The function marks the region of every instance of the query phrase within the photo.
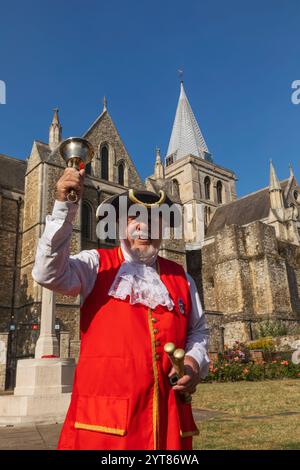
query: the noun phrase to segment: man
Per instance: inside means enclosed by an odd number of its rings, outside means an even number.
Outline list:
[[[192,449],[192,436],[199,433],[192,416],[191,405],[183,401],[183,394],[195,392],[199,379],[207,374],[209,361],[207,351],[208,339],[204,316],[195,283],[179,264],[157,256],[161,240],[153,240],[144,236],[150,232],[135,216],[127,218],[126,240],[121,240],[121,246],[113,249],[83,250],[77,255],[69,256],[72,225],[78,206],[65,200],[70,188],[76,189],[80,200],[83,189],[84,171],[67,168],[57,183],[56,199],[52,214],[47,216],[45,230],[39,241],[32,276],[39,284],[63,294],[76,296],[81,293],[81,351],[75,375],[71,402],[58,444],[58,449],[106,449],[113,450],[144,449]],[[169,359],[163,348],[166,342],[173,342],[177,348],[185,349],[185,375],[172,387],[169,380],[173,373]],[[127,193],[128,203],[137,202],[146,209],[159,204],[160,197],[150,192],[131,192]],[[118,197],[112,197],[110,202],[117,208]]]

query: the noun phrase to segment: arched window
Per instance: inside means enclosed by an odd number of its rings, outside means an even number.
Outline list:
[[[204,209],[204,222],[205,234],[207,229],[207,228],[209,224],[211,215],[211,208],[207,206],[205,206]]]
[[[124,186],[124,164],[122,161],[118,166],[118,182],[119,184]]]
[[[92,213],[91,208],[89,204],[83,201],[82,206],[82,219],[81,223],[82,233],[82,237],[87,239],[91,239],[92,237]]]
[[[222,204],[222,182],[220,181],[218,181],[216,186],[217,194],[217,202],[218,204]]]
[[[108,180],[109,171],[109,167],[108,150],[107,146],[103,146],[101,150],[101,178],[107,180]]]
[[[205,193],[205,197],[206,199],[210,199],[210,186],[211,184],[210,179],[207,175],[204,180]]]
[[[173,180],[172,181],[172,195],[177,196],[175,197],[180,197],[179,182],[175,179]]]
[[[90,162],[86,164],[85,167],[85,173],[89,175],[91,175],[91,162]]]

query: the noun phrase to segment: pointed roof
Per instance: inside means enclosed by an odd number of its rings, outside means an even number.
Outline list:
[[[269,191],[280,190],[281,192],[281,186],[276,174],[272,161],[271,159],[270,162],[270,178]]]
[[[53,109],[54,113],[52,121],[52,125],[55,124],[56,124],[60,125],[58,114],[59,109],[57,108],[55,108]]]
[[[174,122],[171,136],[166,157],[174,154],[174,161],[184,157],[190,154],[201,158],[205,158],[204,152],[209,153],[208,148],[197,122],[185,92],[182,80],[181,83],[181,89]]]

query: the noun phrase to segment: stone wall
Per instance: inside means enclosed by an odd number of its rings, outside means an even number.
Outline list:
[[[284,248],[276,239],[274,228],[260,222],[254,222],[242,228],[234,225],[226,227],[216,235],[214,242],[203,247],[202,253],[203,261],[203,283],[205,307],[209,310],[216,310],[228,315],[240,314],[253,315],[267,315],[274,314],[290,316],[299,315],[297,291],[300,265],[299,260],[299,247],[293,247],[293,258],[287,256],[288,252]],[[290,298],[290,291],[294,300],[292,304]]]
[[[20,272],[19,268],[21,252],[23,207],[23,192],[16,192],[4,190],[1,199],[0,224],[0,267],[1,271],[0,282],[0,330],[6,331],[16,308],[16,300],[14,295],[20,276]]]
[[[9,333],[7,332],[3,332],[5,333],[0,333],[0,392],[4,390],[5,389],[6,371],[7,356],[8,338]]]

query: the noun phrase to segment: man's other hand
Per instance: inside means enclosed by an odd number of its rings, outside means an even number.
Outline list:
[[[187,392],[191,394],[195,392],[197,385],[199,382],[199,366],[195,359],[187,355],[184,359],[184,366],[185,374],[177,382],[173,387],[174,391],[177,391],[182,393]],[[169,374],[169,377],[175,373],[175,368],[174,370],[173,366]]]

